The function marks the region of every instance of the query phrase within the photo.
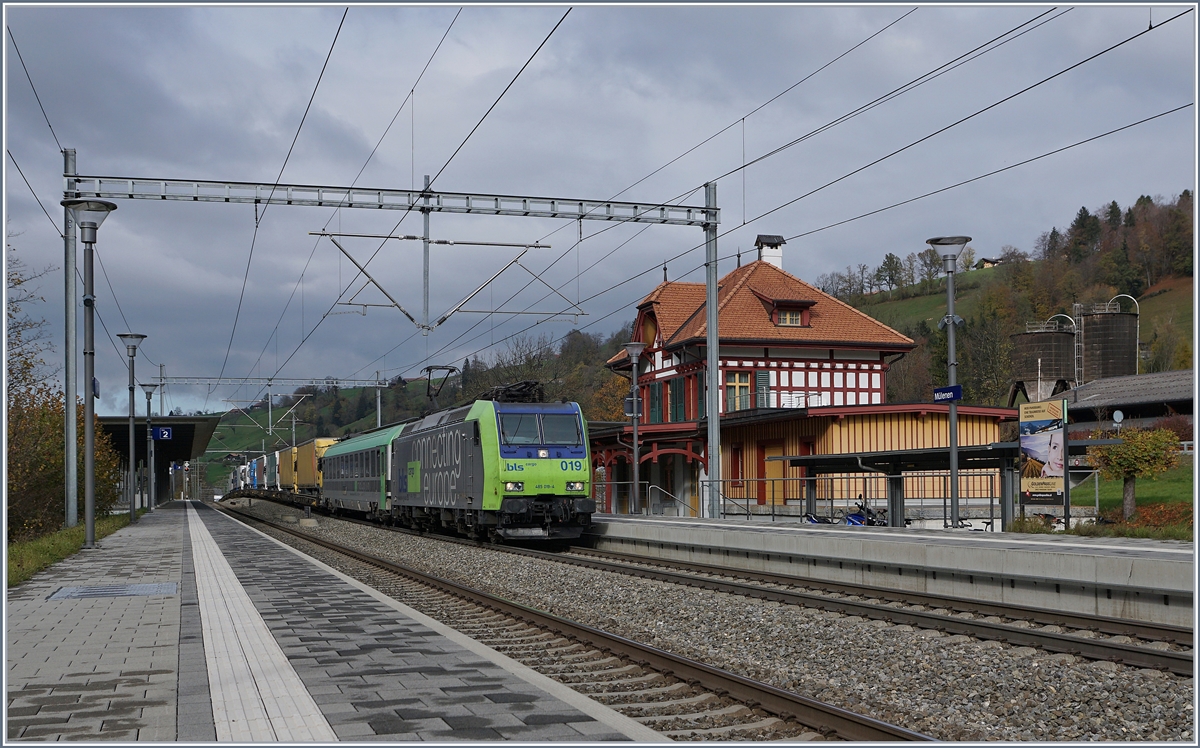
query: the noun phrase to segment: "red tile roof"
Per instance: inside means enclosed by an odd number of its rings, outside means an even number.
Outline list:
[[[914,348],[914,341],[891,328],[767,262],[754,261],[727,274],[718,284],[719,335],[723,344],[742,342],[793,344],[818,344],[831,346],[870,347],[906,351]],[[666,347],[671,348],[693,341],[703,341],[706,335],[705,285],[700,283],[663,282],[637,306],[655,314]],[[816,302],[810,308],[810,326],[804,327],[775,325],[771,320],[772,304],[770,300],[793,303],[800,301]],[[611,359],[610,364],[628,358],[623,351]]]

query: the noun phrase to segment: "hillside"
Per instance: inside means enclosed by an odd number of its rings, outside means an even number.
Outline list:
[[[1148,341],[1154,330],[1171,320],[1182,338],[1189,341],[1193,336],[1193,277],[1165,279],[1143,293],[1138,300],[1141,313],[1142,342]],[[884,294],[865,297],[854,304],[860,310],[898,330],[915,328],[923,321],[936,330],[936,324],[947,312],[945,285],[943,281],[932,294],[891,301],[872,302],[873,297],[883,298]],[[1000,274],[1001,266],[957,275],[956,313],[965,319],[977,315],[985,291],[991,284],[1006,282]],[[1125,299],[1120,299],[1126,311],[1132,311],[1132,305]],[[1025,321],[1039,321],[1032,318]]]
[[[1070,313],[1072,297],[1088,305],[1113,299],[1116,289],[1100,286],[1077,288],[1075,296],[1067,296],[1060,284],[1064,269],[1061,262],[1020,260],[1012,264],[957,274],[955,313],[966,321],[956,337],[959,366],[958,381],[963,385],[966,404],[1005,405],[1011,381],[1011,335],[1025,331],[1025,323],[1048,320],[1054,313]],[[849,299],[857,308],[915,339],[919,347],[897,363],[889,377],[888,397],[891,402],[930,401],[933,387],[946,385],[946,335],[936,327],[947,311],[945,279],[934,283],[918,284],[889,293],[861,295]],[[1193,277],[1167,277],[1140,294],[1139,335],[1142,353],[1141,372],[1192,369],[1193,301]],[[1134,305],[1122,297],[1122,309],[1133,312]]]

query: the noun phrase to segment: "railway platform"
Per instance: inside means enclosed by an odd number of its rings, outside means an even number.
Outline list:
[[[8,592],[6,614],[7,739],[12,740],[81,740],[222,742],[447,741],[480,740],[662,742],[664,738],[641,725],[202,504],[174,501]]]
[[[1139,539],[981,532],[957,530],[818,525],[761,518],[704,519],[596,514],[589,534],[598,549],[697,563],[790,575],[820,581],[872,586],[1162,624],[1191,627],[1194,613],[1195,560],[1193,543]]]

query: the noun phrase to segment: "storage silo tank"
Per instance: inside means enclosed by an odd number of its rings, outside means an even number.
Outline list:
[[[1132,375],[1137,373],[1138,314],[1096,310],[1080,315],[1083,340],[1083,364],[1085,382],[1112,377]]]
[[[1018,385],[1022,385],[1027,396],[1032,401],[1044,400],[1075,385],[1075,365],[1074,334],[1052,323],[1028,323],[1026,333],[1012,335],[1013,349],[1013,375],[1014,383],[1012,391],[1014,397]]]

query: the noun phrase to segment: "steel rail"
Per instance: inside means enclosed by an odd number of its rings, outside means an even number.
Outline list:
[[[1070,634],[1020,628],[1009,624],[959,618],[930,612],[898,609],[889,606],[830,597],[820,594],[766,588],[747,583],[701,577],[605,561],[570,557],[535,549],[494,546],[499,550],[605,571],[830,611],[998,641],[1016,646],[1037,647],[1051,652],[1072,654],[1090,659],[1111,661],[1135,667],[1169,671],[1179,675],[1194,676],[1194,653],[1151,649],[1133,644],[1081,638]],[[1102,623],[1124,626],[1116,631],[1119,635],[1143,636],[1165,641],[1178,641],[1175,637],[1191,633],[1185,629],[1073,614],[1077,628],[1097,631]],[[703,567],[705,572],[745,577],[749,576],[782,584],[818,586],[803,578],[635,556],[587,549],[590,553],[624,556],[637,562],[688,568]],[[959,598],[943,598],[915,593],[910,597],[896,591],[846,585],[826,585],[840,587],[849,594],[868,595],[888,594],[899,601],[953,607],[963,612],[982,612],[985,605]],[[1063,622],[1056,612],[1013,606],[1008,611],[1019,610],[1022,616],[1037,614],[1054,625]],[[1030,619],[1013,615],[1000,606],[987,605],[997,615],[1024,621]],[[476,545],[476,541],[433,536],[440,540]],[[349,521],[380,527],[376,523],[344,518]],[[1144,634],[1134,633],[1139,628]]]
[[[228,507],[216,505],[222,511],[258,523],[395,574],[417,581],[451,595],[472,601],[484,607],[551,631],[568,639],[580,641],[603,651],[626,658],[637,664],[730,697],[785,719],[791,719],[846,740],[861,741],[933,741],[929,736],[746,678],[724,670],[498,597],[482,591],[400,565]]]
[[[1048,625],[1057,625],[1178,644],[1192,647],[1194,636],[1192,629],[1164,624],[1156,624],[1102,616],[1092,616],[1012,604],[999,604],[929,593],[866,585],[849,584],[769,572],[734,568],[689,561],[679,561],[583,547],[572,547],[573,552],[632,562],[679,568],[697,572],[735,576],[773,583],[795,585],[845,594],[856,594],[912,604],[923,604],[963,612],[981,613]]]
[[[710,590],[832,611],[900,624],[993,640],[1013,645],[1037,647],[1052,652],[1078,655],[1089,659],[1108,660],[1136,667],[1170,671],[1175,674],[1192,676],[1194,671],[1194,653],[1151,649],[1131,644],[1081,638],[1069,634],[1020,628],[1007,624],[955,617],[931,612],[907,610],[811,593],[774,589],[743,583],[633,566],[607,561],[571,558],[542,551],[521,549],[521,553],[548,558],[560,562]],[[787,578],[789,584],[804,584],[805,579]],[[959,605],[969,609],[970,602],[958,601]],[[728,574],[738,570],[723,570]]]

